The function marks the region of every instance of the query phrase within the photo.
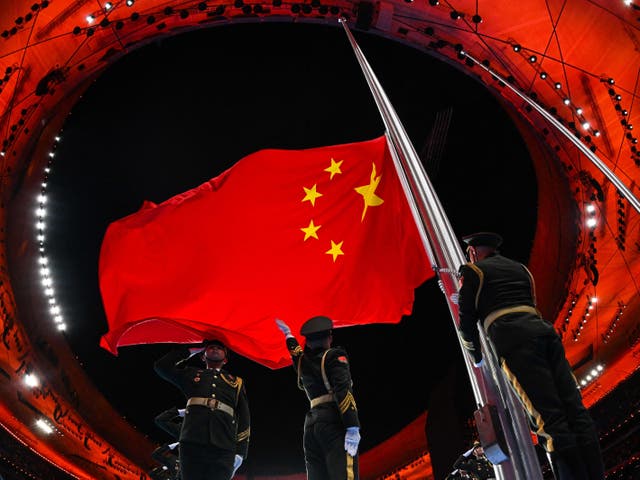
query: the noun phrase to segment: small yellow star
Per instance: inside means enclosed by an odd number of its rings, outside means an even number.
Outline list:
[[[339,255],[344,255],[344,253],[341,248],[344,242],[342,241],[337,244],[332,240],[331,241],[331,249],[325,252],[325,254],[329,254],[333,256],[333,259],[334,263]]]
[[[316,238],[314,239],[319,239],[316,232],[320,227],[321,229],[321,225],[315,226],[313,220],[311,220],[308,227],[306,227],[300,228],[301,231],[305,233],[304,241],[311,237]]]
[[[372,205],[372,207],[380,205],[385,201],[377,195],[375,193],[381,178],[381,175],[376,177],[376,170],[375,163],[373,163],[371,176],[370,177],[370,183],[366,185],[355,188],[356,192],[361,195],[362,195],[364,203],[364,208],[362,214],[361,221],[363,221],[368,207]]]
[[[314,184],[312,188],[308,189],[309,188],[303,187],[303,188],[305,192],[305,196],[302,201],[302,202],[306,201],[310,201],[313,206],[315,206],[315,199],[324,195],[316,191],[317,185],[318,184]]]
[[[334,175],[337,174],[342,174],[340,167],[343,162],[343,160],[336,162],[332,157],[331,159],[331,164],[328,168],[324,169],[325,172],[329,172],[331,174],[330,176],[330,180],[333,179]]]

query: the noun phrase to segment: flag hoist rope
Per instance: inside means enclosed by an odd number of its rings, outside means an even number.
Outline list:
[[[396,169],[410,206],[426,252],[439,279],[439,284],[445,295],[456,331],[459,323],[457,306],[452,299],[452,294],[458,291],[458,271],[460,266],[466,262],[462,249],[414,148],[389,100],[350,31],[345,20],[339,19],[357,58],[384,122],[387,138]],[[500,369],[490,342],[480,328],[486,365],[481,369],[474,368],[462,345],[459,334],[458,339],[477,404],[484,405],[490,403],[496,406],[507,445],[508,458],[495,466],[496,478],[500,480],[534,480],[542,478],[538,461],[523,408],[510,388]]]

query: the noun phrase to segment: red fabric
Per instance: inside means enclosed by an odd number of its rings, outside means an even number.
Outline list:
[[[109,328],[100,345],[115,354],[120,346],[168,342],[191,343],[217,337],[237,353],[274,369],[291,363],[281,334],[273,319],[282,318],[297,335],[300,325],[315,314],[332,317],[336,327],[374,323],[396,323],[412,309],[415,288],[433,275],[383,137],[371,141],[297,151],[263,150],[249,155],[216,178],[160,204],[145,202],[141,210],[109,225],[101,249],[99,269],[100,286]],[[364,197],[369,199],[366,211]]]

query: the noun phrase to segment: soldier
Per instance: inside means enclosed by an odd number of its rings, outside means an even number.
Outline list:
[[[577,383],[566,357],[562,343],[552,324],[544,320],[536,308],[534,279],[528,269],[522,264],[501,256],[498,251],[503,239],[496,233],[481,232],[463,238],[470,262],[460,268],[461,285],[459,296],[460,327],[463,344],[473,357],[475,366],[480,367],[483,362],[477,323],[480,322],[495,346],[503,370],[528,412],[540,441],[549,455],[556,478],[578,480],[604,480],[604,469],[595,425],[583,403]]]
[[[495,480],[495,475],[493,466],[484,454],[484,450],[479,441],[476,440],[473,445],[472,449],[460,456],[454,464],[454,468],[465,472],[480,480]]]
[[[346,352],[341,347],[331,348],[333,323],[328,317],[318,316],[310,319],[302,325],[300,333],[306,338],[306,344],[303,351],[290,329],[283,320],[276,320],[277,325],[286,338],[286,343],[293,361],[293,366],[297,373],[298,387],[305,392],[310,401],[310,409],[305,417],[303,446],[308,480],[337,480],[358,479],[358,447],[360,439],[358,413],[352,390],[352,382],[349,364]]]
[[[154,367],[159,376],[170,382],[180,389],[187,399],[187,404],[179,440],[179,452],[182,480],[229,480],[247,456],[250,432],[250,418],[248,402],[243,380],[222,369],[228,358],[227,347],[220,341],[214,340],[205,342],[203,347],[186,348],[182,347],[171,351],[155,363]],[[201,369],[183,365],[185,360],[200,352],[207,368]]]
[[[179,473],[178,440],[185,410],[172,407],[156,416],[154,420],[155,424],[171,435],[175,441],[164,444],[153,451],[151,455],[153,459],[160,463],[164,466],[167,477],[172,480],[178,480],[180,477]]]

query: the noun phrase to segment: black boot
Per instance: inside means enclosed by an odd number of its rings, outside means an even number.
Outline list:
[[[586,479],[591,480],[605,480],[605,471],[599,444],[596,442],[580,446],[581,458],[587,472],[587,475]]]

